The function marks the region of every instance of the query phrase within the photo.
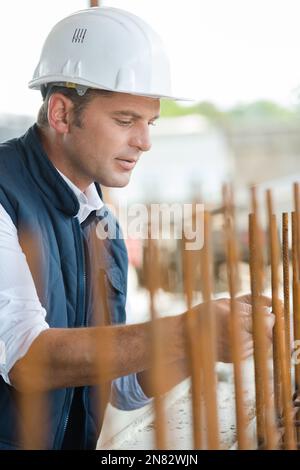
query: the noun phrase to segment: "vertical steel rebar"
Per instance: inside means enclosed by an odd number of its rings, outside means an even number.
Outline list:
[[[152,365],[151,369],[152,373],[152,382],[154,394],[155,426],[155,431],[156,449],[162,450],[167,449],[166,436],[166,421],[164,405],[164,398],[162,392],[165,379],[165,367],[162,360],[163,354],[163,344],[164,340],[161,329],[156,308],[156,298],[160,280],[160,272],[158,254],[158,249],[156,241],[152,238],[151,221],[148,239],[147,260],[147,284],[150,302],[151,324],[151,345]]]
[[[271,262],[272,284],[272,309],[275,315],[276,323],[275,334],[275,338],[278,354],[278,364],[280,368],[281,386],[281,390],[283,414],[284,438],[284,444],[286,449],[292,450],[296,448],[295,433],[294,435],[292,400],[291,384],[287,359],[286,338],[284,312],[279,297],[279,241],[278,237],[276,216],[273,213],[271,220]]]
[[[249,214],[249,240],[250,268],[252,303],[253,332],[254,350],[255,380],[256,400],[257,432],[258,447],[262,447],[269,450],[277,448],[277,443],[278,437],[276,431],[269,376],[268,359],[268,352],[265,333],[265,327],[261,300],[263,275],[261,271],[261,246],[259,242],[259,231],[255,214]]]
[[[183,267],[184,289],[187,307],[186,321],[187,343],[187,356],[189,361],[191,376],[192,400],[193,439],[193,449],[201,449],[202,443],[202,435],[201,428],[202,424],[201,415],[201,399],[202,395],[201,391],[202,387],[201,380],[201,350],[198,333],[199,327],[199,323],[192,312],[194,277],[193,260],[197,253],[193,250],[186,250],[186,238],[183,233],[183,241],[182,245],[183,253]]]
[[[292,212],[292,255],[293,277],[293,315],[294,345],[297,345],[296,341],[300,341],[300,285],[298,271],[298,261],[297,238],[297,216],[296,212]],[[295,391],[297,398],[300,393],[300,364],[295,363],[294,367],[295,373]]]
[[[296,216],[295,223],[296,221],[296,251],[297,267],[297,271],[298,281],[300,281],[300,188],[299,183],[294,183],[294,209]]]
[[[289,361],[289,373],[291,373],[291,365],[290,361],[291,353],[291,349],[290,345],[291,339],[291,324],[290,301],[290,275],[289,268],[290,270],[289,247],[289,213],[282,213],[282,248],[283,270],[283,275],[284,297],[284,313],[285,325],[286,339],[287,357]]]
[[[214,310],[211,299],[213,287],[212,280],[212,269],[213,263],[212,259],[211,236],[211,222],[209,213],[205,212],[204,217],[204,246],[202,249],[201,266],[202,291],[205,308],[201,317],[201,334],[200,338],[202,354],[201,355],[203,367],[203,392],[206,415],[207,433],[207,439],[208,449],[219,449],[219,428],[217,407],[216,380],[215,368],[216,356],[216,322]]]
[[[49,421],[49,404],[45,392],[36,391],[30,393],[22,392],[16,395],[16,404],[18,415],[20,419],[16,432],[18,435],[20,448],[27,450],[42,450],[46,448],[48,431],[47,424]],[[41,258],[41,248],[38,237],[33,233],[20,231],[19,235],[19,239],[33,278],[37,292],[43,292],[43,276]],[[31,361],[27,366],[30,372],[30,384],[34,389],[38,384],[39,378],[44,372],[41,367],[33,346],[33,351],[31,355]],[[24,377],[21,373],[17,378],[22,387],[28,380],[28,376]]]
[[[273,379],[274,393],[275,407],[278,421],[280,421],[282,414],[282,406],[281,385],[280,368],[279,347],[277,339],[278,339],[278,333],[277,331],[279,327],[276,321],[273,330]],[[267,207],[268,221],[268,249],[271,269],[272,271],[272,257],[271,253],[272,249],[272,228],[271,230],[272,222],[272,218],[274,211],[273,195],[269,188],[266,192]],[[273,303],[273,294],[272,297],[272,308],[274,312],[274,307],[275,300]]]
[[[238,315],[236,301],[236,297],[239,283],[238,268],[238,245],[237,243],[233,217],[229,208],[233,206],[233,198],[228,199],[229,194],[228,187],[223,186],[223,199],[225,224],[224,225],[226,249],[227,271],[230,297],[231,315],[231,330],[232,360],[234,368],[235,401],[236,423],[236,427],[238,446],[239,451],[249,448],[249,440],[247,435],[246,426],[247,422],[246,418],[242,371],[242,355],[241,332],[241,326]]]

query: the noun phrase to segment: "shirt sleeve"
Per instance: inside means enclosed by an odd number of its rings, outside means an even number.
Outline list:
[[[20,245],[16,228],[8,214],[0,203],[0,374],[7,383],[10,384],[8,374],[15,363],[26,354],[32,343],[41,332],[49,328],[49,324],[45,321],[46,313],[39,300],[31,273],[24,254]]]
[[[146,396],[143,391],[138,381],[136,374],[135,373],[126,376],[120,377],[112,381],[111,392],[111,398],[110,400],[112,405],[121,410],[128,411],[137,409],[142,407],[150,403],[153,399]]]

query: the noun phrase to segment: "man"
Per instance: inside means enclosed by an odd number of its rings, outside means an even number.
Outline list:
[[[25,396],[34,414],[37,392],[46,397],[48,409],[40,425],[48,431],[44,447],[50,449],[95,449],[100,428],[97,386],[112,382],[112,402],[122,409],[134,409],[147,404],[152,393],[148,370],[150,366],[150,324],[125,325],[127,262],[126,250],[120,237],[99,241],[95,235],[98,224],[106,224],[113,219],[101,201],[100,184],[110,187],[122,187],[128,184],[131,173],[142,153],[150,149],[149,127],[159,117],[160,97],[171,97],[168,61],[159,38],[148,25],[130,13],[111,8],[94,8],[70,15],[55,26],[46,40],[39,63],[29,86],[41,90],[44,101],[35,125],[22,137],[3,144],[0,149],[0,337],[6,348],[6,363],[1,365],[0,394],[0,448],[17,448],[22,446],[17,431],[26,425],[20,404]],[[184,314],[178,316],[161,319],[161,327],[166,333],[165,355],[161,359],[172,373],[164,392],[188,375],[188,369],[185,355]],[[218,360],[230,361],[228,326],[229,300],[215,301],[217,324],[222,335],[218,336]],[[252,353],[251,324],[251,306],[246,298],[240,300],[240,312],[243,329],[243,357]],[[269,335],[273,324],[273,316],[265,307]],[[195,308],[195,315],[200,315],[205,306]],[[99,291],[100,279],[105,288]]]

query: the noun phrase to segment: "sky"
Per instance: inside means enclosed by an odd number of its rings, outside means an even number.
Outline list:
[[[298,101],[298,93],[297,89],[300,85],[300,0],[112,0],[102,0],[102,5],[122,8],[137,14],[152,25],[162,37],[170,56],[174,92],[180,96],[185,96],[197,100],[208,100],[225,109],[238,104],[260,99],[270,99],[285,105],[295,105]],[[86,8],[89,0],[0,0],[0,44],[1,58],[0,81],[0,113],[36,114],[41,101],[39,92],[28,89],[27,85],[38,62],[42,44],[52,26],[63,17],[74,11]]]

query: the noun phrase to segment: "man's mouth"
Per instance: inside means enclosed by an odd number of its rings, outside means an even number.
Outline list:
[[[128,171],[132,170],[134,167],[137,161],[137,159],[131,158],[133,159],[129,159],[117,158],[118,163],[122,168],[123,170]]]

